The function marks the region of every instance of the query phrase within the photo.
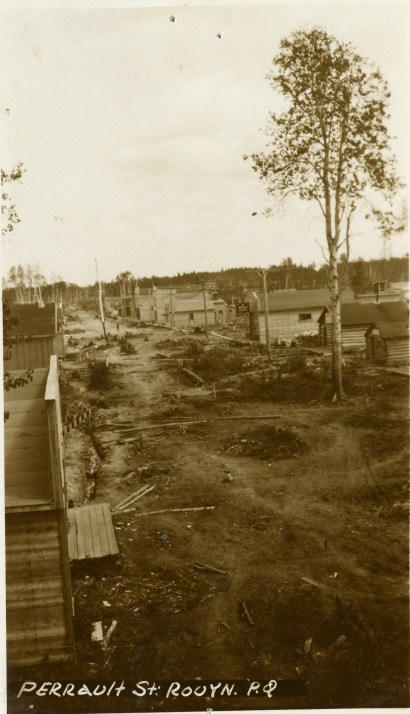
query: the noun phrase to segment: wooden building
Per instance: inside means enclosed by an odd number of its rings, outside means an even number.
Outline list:
[[[324,308],[329,303],[329,291],[324,289],[298,291],[294,290],[282,290],[274,292],[268,294],[268,316],[270,341],[276,343],[283,339],[288,340],[305,331],[318,332],[318,320]],[[249,323],[249,335],[252,340],[257,340],[266,345],[265,308],[265,299],[263,294],[255,293],[249,293],[245,299],[250,302]],[[341,298],[345,301],[354,299],[353,292],[349,289],[345,289]]]
[[[366,348],[366,333],[371,325],[381,323],[388,324],[408,322],[408,307],[404,301],[387,301],[380,303],[349,303],[341,305],[341,320],[342,346],[344,350]],[[320,341],[322,345],[327,346],[331,345],[331,338],[332,330],[330,310],[327,306],[322,312],[319,319],[319,325]]]
[[[23,386],[4,393],[4,407],[9,416],[4,425],[5,459],[5,535],[7,646],[8,666],[13,667],[37,665],[45,661],[49,662],[64,661],[74,656],[74,640],[72,598],[69,564],[66,499],[57,357],[52,355],[49,368],[38,368],[33,371],[33,380]],[[14,371],[13,376],[22,374]]]
[[[15,304],[11,305],[12,316],[18,318],[19,322],[10,332],[11,338],[20,336],[28,339],[17,341],[12,350],[11,358],[4,363],[6,371],[15,370],[48,368],[51,355],[64,356],[63,314],[54,302],[40,307],[36,304]]]
[[[402,323],[379,323],[371,326],[365,333],[367,359],[390,366],[409,364],[409,327],[407,322]]]

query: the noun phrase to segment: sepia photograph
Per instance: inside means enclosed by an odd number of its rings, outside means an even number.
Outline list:
[[[81,0],[3,0],[0,15],[0,78],[3,427],[1,575],[2,711],[18,714],[408,709],[409,648],[409,265],[408,210],[409,6],[407,2],[308,2]]]

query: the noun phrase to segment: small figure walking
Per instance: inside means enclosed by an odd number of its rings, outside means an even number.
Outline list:
[[[118,333],[120,328],[119,324],[118,317],[117,320],[117,324],[116,322],[117,331]]]

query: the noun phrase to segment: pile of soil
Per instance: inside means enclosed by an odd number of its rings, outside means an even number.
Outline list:
[[[224,452],[233,456],[250,456],[262,459],[285,459],[297,456],[306,448],[306,444],[294,428],[287,428],[265,424],[253,429],[236,433],[224,442],[223,449]]]

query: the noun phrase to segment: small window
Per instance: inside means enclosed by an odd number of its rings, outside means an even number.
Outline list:
[[[192,324],[194,321],[194,313],[190,313],[189,315],[189,319]]]
[[[299,321],[308,321],[312,320],[312,314],[310,313],[302,313],[300,314],[299,315]]]

